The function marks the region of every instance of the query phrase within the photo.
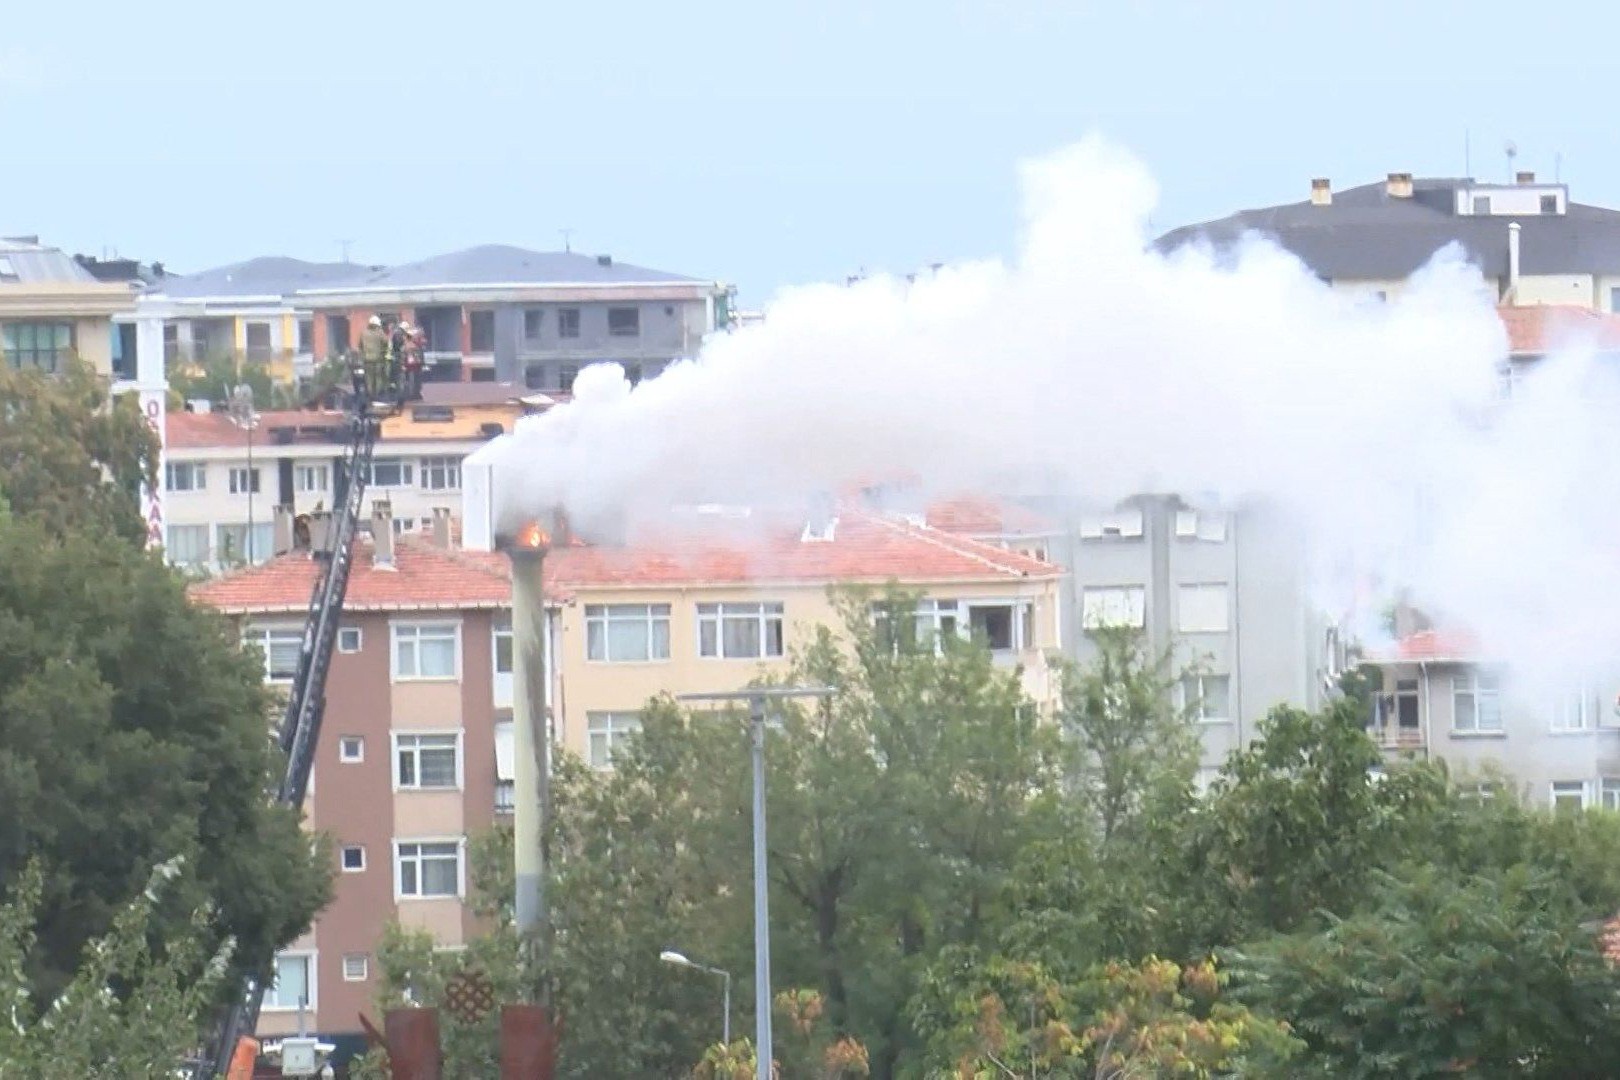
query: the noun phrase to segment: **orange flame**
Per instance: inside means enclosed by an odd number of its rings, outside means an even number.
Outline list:
[[[517,543],[522,547],[534,550],[549,548],[551,540],[550,535],[543,529],[538,521],[534,521],[527,524],[518,534]]]

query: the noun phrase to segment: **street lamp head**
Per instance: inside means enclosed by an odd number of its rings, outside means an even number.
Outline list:
[[[659,958],[662,962],[668,963],[679,966],[692,966],[692,962],[684,955],[674,950],[665,950],[660,953]]]

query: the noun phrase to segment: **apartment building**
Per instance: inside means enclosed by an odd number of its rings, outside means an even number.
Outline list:
[[[1157,248],[1167,252],[1194,243],[1228,250],[1250,235],[1265,236],[1300,258],[1314,273],[1337,288],[1380,299],[1397,295],[1406,279],[1446,245],[1458,245],[1502,303],[1573,305],[1606,312],[1620,312],[1620,211],[1571,201],[1568,184],[1538,180],[1534,172],[1518,172],[1511,183],[1490,183],[1471,178],[1415,178],[1409,173],[1391,173],[1382,181],[1334,191],[1328,178],[1312,180],[1307,198],[1297,202],[1242,211],[1221,219],[1177,228],[1158,239]]]
[[[0,239],[0,354],[12,368],[56,372],[71,357],[82,359],[108,378],[134,378],[134,333],[115,329],[113,316],[133,309],[136,294],[131,282],[101,282],[76,259],[57,248],[42,244],[37,236]]]
[[[278,506],[291,516],[334,507],[340,495],[349,428],[344,413],[321,411],[268,411],[256,413],[251,423],[198,402],[196,411],[167,413],[164,420],[165,553],[172,563],[206,571],[272,557]],[[500,384],[439,384],[425,387],[423,399],[383,422],[367,490],[393,504],[392,527],[403,534],[428,527],[436,507],[459,516],[462,459],[492,438],[512,429],[517,417],[547,404],[519,388]]]
[[[1529,803],[1560,809],[1597,807],[1620,809],[1620,711],[1615,708],[1620,681],[1576,686],[1548,695],[1537,694],[1516,683],[1508,660],[1488,656],[1468,634],[1424,629],[1409,633],[1365,661],[1377,680],[1368,731],[1391,757],[1414,756],[1444,761],[1456,777],[1481,779],[1491,771],[1506,777]]]
[[[263,257],[186,275],[166,275],[153,282],[140,304],[141,310],[162,310],[165,369],[169,372],[225,357],[237,357],[268,369],[274,379],[287,382],[312,370],[314,315],[299,306],[295,295],[302,289],[355,279],[370,268],[346,262],[317,263],[284,257]],[[133,313],[124,320],[133,325]]]
[[[513,773],[511,587],[507,557],[489,550],[457,548],[445,519],[426,536],[395,538],[384,507],[375,506],[370,539],[362,539],[352,572],[306,813],[311,826],[335,837],[336,897],[308,933],[277,959],[278,984],[267,999],[261,1034],[289,1032],[304,999],[313,1028],[325,1037],[354,1035],[356,1014],[371,1004],[376,944],[389,919],[428,930],[447,948],[465,941],[478,927],[468,904],[467,839],[510,811]],[[738,689],[762,672],[782,668],[820,625],[835,625],[828,589],[836,584],[902,584],[926,597],[917,614],[929,629],[982,634],[1002,664],[1023,666],[1030,691],[1050,701],[1045,652],[1061,646],[1060,570],[1050,564],[895,518],[850,508],[808,530],[803,519],[773,522],[694,512],[627,546],[560,544],[545,561],[548,684],[556,742],[598,767],[608,767],[624,739],[639,728],[639,709],[656,693]],[[293,553],[193,586],[193,598],[230,616],[264,655],[266,680],[284,684],[294,675],[303,617],[317,569],[307,553]]]
[[[653,377],[675,360],[695,355],[705,337],[723,317],[730,290],[717,283],[615,261],[611,256],[532,251],[505,245],[485,245],[366,273],[355,279],[297,290],[297,303],[313,312],[312,339],[318,357],[354,347],[370,315],[399,317],[423,328],[427,340],[428,380],[514,382],[537,390],[567,393],[582,367],[608,361],[621,363],[632,381]]]

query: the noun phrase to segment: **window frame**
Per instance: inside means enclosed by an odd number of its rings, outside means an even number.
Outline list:
[[[700,659],[758,661],[782,659],[786,654],[786,632],[785,601],[752,601],[732,600],[696,604],[697,655]],[[726,652],[726,627],[729,622],[744,623],[752,622],[756,630],[759,649],[755,655],[731,655]],[[705,631],[712,631],[714,652],[706,651]],[[776,630],[775,652],[770,651],[770,632],[773,622]],[[727,611],[733,609],[751,608],[755,611]]]
[[[368,486],[378,488],[403,488],[415,486],[415,459],[411,457],[394,455],[374,457],[371,462]],[[384,465],[389,465],[398,470],[398,479],[391,481],[378,480],[378,469]]]
[[[207,462],[169,460],[165,464],[165,492],[176,494],[191,494],[206,492]],[[180,484],[175,481],[183,474],[187,479],[186,484]]]
[[[1177,682],[1176,690],[1179,707],[1198,724],[1231,724],[1235,719],[1232,714],[1231,674],[1222,672],[1197,672],[1183,675]],[[1225,685],[1225,704],[1224,715],[1205,715],[1203,704],[1208,698],[1204,684],[1210,680],[1221,680]],[[1189,683],[1196,683],[1197,691],[1196,699],[1188,698]]]
[[[523,334],[525,342],[534,342],[542,339],[544,322],[544,308],[538,307],[525,307],[523,311]]]
[[[1147,588],[1144,583],[1109,585],[1086,585],[1081,588],[1081,627],[1083,631],[1090,632],[1101,629],[1145,629],[1147,614]],[[1140,609],[1140,615],[1130,615],[1136,621],[1104,622],[1092,618],[1088,613],[1087,598],[1095,594],[1101,600],[1109,594],[1120,594],[1125,601],[1128,613]]]
[[[1583,811],[1592,807],[1593,785],[1591,780],[1555,780],[1549,782],[1549,809],[1556,814],[1560,811],[1559,802],[1561,788],[1567,789],[1578,785],[1580,789],[1580,803],[1577,809]],[[1566,797],[1571,793],[1566,789],[1563,793]]]
[[[339,739],[338,753],[340,764],[360,764],[365,762],[365,740],[363,735],[341,735]],[[357,748],[357,752],[351,756],[348,752],[351,739]]]
[[[459,682],[462,677],[462,624],[460,620],[426,619],[412,619],[390,621],[390,670],[392,682]],[[424,629],[450,630],[452,635],[453,671],[447,675],[421,675],[421,647]],[[403,632],[408,630],[414,633],[415,652],[414,671],[408,674],[404,673],[400,661],[400,645]],[[440,640],[441,635],[435,634],[433,640]]]
[[[1493,684],[1488,690],[1481,690],[1479,680],[1480,672],[1473,668],[1451,671],[1449,678],[1452,703],[1451,734],[1466,737],[1502,737],[1506,734],[1502,710],[1502,694],[1500,677],[1493,672],[1489,676]],[[1495,703],[1495,727],[1485,727],[1480,724],[1480,706],[1482,695]],[[1471,698],[1473,721],[1470,726],[1462,726],[1459,699],[1466,695]],[[1460,675],[1466,675],[1468,682],[1466,689],[1459,682]]]
[[[466,840],[464,836],[442,836],[396,837],[391,840],[394,899],[396,903],[408,901],[460,900],[465,898],[467,865]],[[456,891],[451,894],[438,893],[425,895],[420,891],[423,881],[421,848],[428,845],[449,845],[454,847],[456,862]],[[402,849],[408,846],[419,848],[415,858],[417,866],[417,891],[409,894],[404,891],[403,873],[405,857]]]
[[[668,603],[586,604],[584,612],[586,661],[593,664],[670,663],[672,651],[673,606]],[[608,631],[614,623],[634,621],[626,613],[628,609],[643,609],[646,629],[647,657],[619,659],[611,655],[612,636]],[[592,656],[592,627],[601,625],[602,656]],[[663,654],[659,656],[653,646],[659,640],[654,628],[660,622],[664,623]]]
[[[254,644],[259,647],[263,658],[264,682],[275,685],[289,685],[296,679],[297,667],[295,663],[291,674],[281,678],[273,675],[271,666],[270,637],[276,634],[283,635],[282,644],[288,643],[285,635],[291,635],[292,640],[301,653],[303,638],[303,626],[298,624],[270,622],[266,623],[251,623],[244,625],[241,631],[242,644]]]
[[[474,308],[467,311],[468,354],[481,355],[496,352],[497,325],[496,314],[494,308]],[[487,326],[487,340],[482,340],[484,336],[482,329]]]
[[[293,488],[296,493],[305,494],[322,494],[331,490],[330,477],[330,465],[323,462],[304,462],[294,461],[294,471]],[[319,480],[319,486],[308,486],[306,479],[312,476]]]
[[[557,308],[557,338],[562,339],[578,339],[581,335],[581,308],[576,305]]]
[[[341,976],[344,982],[364,982],[369,980],[369,953],[345,953],[342,958]],[[354,976],[350,975],[350,962],[358,959],[360,966],[360,973]]]
[[[1581,735],[1596,732],[1600,728],[1601,708],[1597,692],[1584,689],[1559,695],[1555,700],[1549,715],[1549,733],[1555,735]],[[1569,713],[1568,705],[1578,702],[1579,722],[1578,726],[1570,726],[1562,722]]]
[[[266,986],[261,1012],[291,1013],[299,1010],[300,1004],[296,1002],[289,1005],[279,1003],[275,988],[279,980],[279,965],[283,959],[302,959],[305,964],[305,984],[308,990],[307,1000],[302,1004],[302,1008],[312,1013],[318,1008],[318,949],[288,949],[277,952],[273,962],[274,977]]]
[[[0,322],[0,360],[15,371],[32,370],[56,375],[76,353],[76,324],[67,320],[31,319],[17,319]],[[49,342],[44,345],[40,344],[41,330],[48,331]],[[22,344],[23,330],[27,330],[28,344]],[[66,336],[65,344],[58,339]]]
[[[496,613],[491,620],[491,651],[492,673],[496,676],[515,676],[515,636],[510,611]],[[503,650],[508,663],[506,669],[502,670],[501,662]]]
[[[395,793],[438,792],[461,792],[465,790],[465,764],[464,729],[397,729],[390,732],[390,764],[392,789]],[[410,748],[413,754],[413,780],[409,783],[404,781],[401,774],[402,741],[415,739],[452,739],[451,749],[454,755],[454,785],[423,785],[422,780],[421,758],[423,747],[418,744]],[[428,749],[443,750],[443,746],[435,746]]]
[[[365,844],[342,844],[339,850],[339,863],[340,873],[349,874],[363,873],[367,868],[367,856]],[[358,852],[360,857],[358,866],[349,867],[346,856],[351,852]]]
[[[228,494],[235,496],[262,495],[262,471],[258,466],[232,465],[228,471]]]
[[[430,455],[419,458],[417,471],[418,485],[421,490],[432,492],[454,492],[462,490],[462,458],[455,455]],[[428,482],[436,472],[439,476],[440,483],[436,485]]]
[[[363,648],[363,628],[356,626],[339,626],[337,638],[337,651],[341,654],[353,654],[361,652]],[[353,643],[352,647],[346,644],[347,635],[353,635]]]
[[[208,524],[190,524],[170,523],[165,526],[163,543],[165,559],[172,565],[198,567],[205,567],[213,560],[212,529]],[[175,557],[177,546],[174,542],[177,530],[186,530],[181,535],[193,538],[201,536],[200,552],[195,558],[180,560]]]
[[[586,712],[586,763],[590,768],[600,771],[612,770],[616,744],[633,735],[639,734],[642,729],[642,713],[637,710],[596,710]],[[599,735],[605,747],[604,759],[598,762],[596,750]],[[597,727],[599,722],[606,726],[602,730]]]
[[[615,305],[607,307],[607,329],[609,338],[639,338],[641,334],[640,306]],[[630,320],[629,329],[615,328],[615,315],[622,316],[628,315]]]

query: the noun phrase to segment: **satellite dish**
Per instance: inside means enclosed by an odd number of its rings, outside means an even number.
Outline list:
[[[1504,152],[1510,161],[1517,157],[1518,149],[1515,142],[1510,140],[1505,143]]]

